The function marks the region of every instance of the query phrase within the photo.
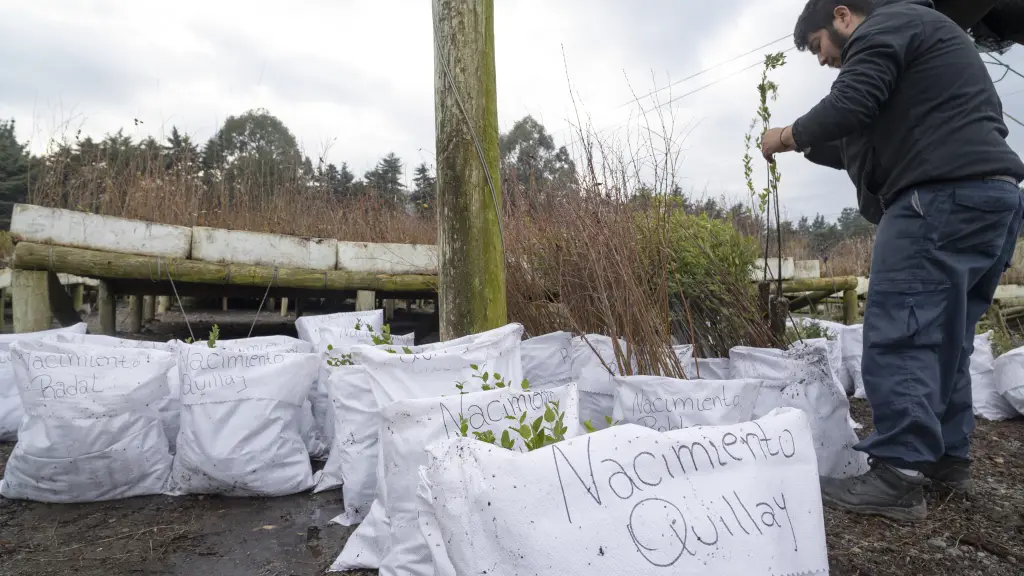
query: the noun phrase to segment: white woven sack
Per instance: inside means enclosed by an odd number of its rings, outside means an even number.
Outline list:
[[[1007,420],[1017,416],[1018,412],[1003,394],[997,389],[997,379],[991,341],[992,331],[980,335],[976,335],[973,342],[974,350],[970,360],[969,370],[971,379],[973,410],[975,415],[992,421]]]
[[[589,422],[596,430],[606,428],[613,414],[615,399],[615,386],[614,377],[621,374],[615,354],[615,343],[611,337],[595,334],[590,334],[572,339],[572,358],[574,379],[579,386],[580,422]],[[622,353],[628,356],[628,347],[624,340],[619,339],[618,344]]]
[[[182,419],[172,474],[172,489],[179,494],[220,494],[230,496],[278,496],[298,493],[312,488],[313,480],[309,454],[300,431],[300,415],[319,370],[319,358],[314,354],[283,351],[245,352],[180,343],[179,347],[181,376]]]
[[[297,317],[295,324],[297,333],[300,339],[315,345],[321,341],[320,329],[324,326],[330,326],[340,328],[355,329],[357,325],[363,328],[367,327],[378,333],[383,330],[384,318],[384,313],[382,309],[368,311],[343,312],[321,315]]]
[[[868,470],[866,455],[853,449],[859,440],[851,424],[848,399],[833,380],[826,345],[810,344],[802,348],[787,350],[736,347],[730,351],[730,367],[733,378],[764,379],[753,415],[756,419],[777,408],[790,407],[801,409],[808,414],[818,460],[818,468],[822,476],[841,478],[859,475]]]
[[[1017,348],[1001,356],[994,361],[994,376],[996,389],[1007,403],[1013,408],[1017,415],[1024,415],[1024,348]]]
[[[157,494],[165,491],[171,466],[169,447],[159,415],[150,405],[167,395],[167,374],[177,362],[173,354],[156,350],[100,347],[86,345],[32,341],[20,341],[11,345],[13,366],[25,412],[17,443],[8,461],[0,492],[5,498],[58,503],[94,502]]]
[[[474,375],[488,374],[488,381],[494,383],[491,374],[497,373],[508,382],[521,382],[523,378],[520,351],[523,328],[521,324],[511,324],[494,330],[448,342],[448,348],[442,344],[412,347],[413,354],[392,353],[379,347],[357,345],[352,351],[354,362],[365,366],[371,378],[373,399],[365,402],[375,402],[377,407],[373,414],[353,425],[365,429],[381,429],[380,409],[395,401],[439,397],[446,394],[458,395],[459,390],[456,386],[461,383],[464,391],[479,391],[484,383]],[[384,475],[384,462],[379,453],[380,447],[378,440],[377,453],[362,456],[377,459],[377,488],[374,502],[369,508],[369,513],[346,543],[344,548],[330,568],[334,571],[377,569],[387,547],[388,520],[381,504],[387,500],[386,486],[381,480]],[[346,493],[346,512],[331,521],[343,524],[352,521]]]
[[[617,391],[613,418],[615,422],[641,425],[662,432],[667,432],[695,426],[707,426],[728,425],[751,420],[761,384],[760,380],[684,380],[655,376],[616,377]]]
[[[321,363],[317,381],[311,390],[309,400],[313,422],[315,423],[315,437],[322,440],[324,444],[322,449],[315,451],[311,450],[311,456],[315,459],[328,459],[335,442],[335,410],[326,385],[333,367],[329,362],[351,362],[350,353],[353,346],[361,344],[373,344],[373,333],[365,329],[346,328],[327,325],[323,325],[318,328],[321,339],[314,349],[321,359]],[[391,340],[395,348],[413,346],[415,333],[404,335],[392,335]],[[321,491],[331,489],[333,481],[329,478],[317,491]]]
[[[444,565],[448,555],[442,550],[443,541],[438,539],[428,542],[420,528],[416,495],[419,477],[418,469],[427,462],[427,447],[435,442],[459,436],[460,421],[465,417],[468,434],[491,432],[500,442],[504,434],[509,434],[508,440],[515,442],[514,451],[527,452],[522,439],[508,432],[510,426],[531,425],[544,422],[546,412],[556,416],[555,403],[562,410],[566,439],[580,434],[576,384],[568,385],[541,391],[508,390],[504,389],[435,398],[396,401],[382,409],[383,423],[381,435],[385,467],[386,499],[384,507],[390,524],[390,546],[381,563],[379,574],[385,576],[435,576],[434,562]]]
[[[78,344],[85,344],[100,347],[149,349],[167,352],[176,356],[177,348],[176,344],[172,342],[146,341],[117,338],[112,336],[77,333],[60,332],[52,336],[45,337],[44,341]],[[167,375],[168,387],[168,395],[149,405],[159,413],[172,455],[175,450],[176,441],[180,425],[179,370],[176,362]]]
[[[727,380],[731,378],[728,358],[694,358],[686,365],[686,374],[688,378],[693,379],[720,380]]]
[[[805,413],[783,408],[753,422],[717,427],[695,427],[664,433],[628,424],[568,440],[524,455],[464,438],[443,441],[430,447],[419,493],[430,499],[429,508],[453,569],[436,574],[486,574],[490,576],[591,576],[595,575],[648,576],[655,574],[737,576],[828,575],[828,563],[821,496],[812,439]]]
[[[560,386],[569,382],[573,381],[572,362],[572,335],[568,332],[554,332],[525,340],[521,344],[521,354],[524,377],[530,382],[530,386],[535,390]]]
[[[9,345],[17,341],[35,341],[59,333],[67,332],[74,333],[85,333],[87,329],[86,323],[79,323],[70,327],[31,333],[0,334],[0,442],[11,442],[17,440],[17,433],[24,414],[11,362]]]

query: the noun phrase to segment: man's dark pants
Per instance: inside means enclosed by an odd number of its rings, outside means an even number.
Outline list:
[[[865,315],[862,369],[865,390],[873,412],[876,431],[855,448],[899,468],[922,471],[945,455],[967,459],[974,422],[969,366],[976,325],[990,305],[1001,276],[1012,257],[1024,212],[1024,200],[1019,189],[1011,183],[993,179],[944,183],[920,187],[904,192],[887,208],[878,228],[873,253]]]

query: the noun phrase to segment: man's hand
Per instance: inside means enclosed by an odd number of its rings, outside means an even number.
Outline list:
[[[796,149],[796,145],[792,135],[792,128],[788,126],[784,128],[773,128],[764,133],[762,140],[762,153],[765,159],[770,162],[774,162],[774,154],[782,152],[792,151]]]

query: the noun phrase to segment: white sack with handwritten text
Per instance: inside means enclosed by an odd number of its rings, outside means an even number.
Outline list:
[[[6,498],[58,503],[102,501],[163,493],[166,487],[172,461],[167,440],[158,413],[149,406],[167,395],[167,374],[177,363],[174,354],[155,350],[101,347],[63,343],[20,341],[10,345],[13,367],[25,413],[17,443],[7,463],[4,479],[0,485],[0,494]]]
[[[572,335],[568,332],[555,332],[524,340],[521,344],[521,354],[524,377],[529,381],[532,388],[536,390],[560,386],[573,381],[572,346]]]
[[[11,442],[17,440],[18,430],[24,414],[19,394],[19,390],[12,367],[9,346],[16,341],[35,341],[59,333],[85,333],[87,328],[86,323],[79,323],[70,327],[31,333],[0,334],[0,442]]]
[[[806,415],[795,409],[780,409],[755,422],[719,427],[697,427],[663,433],[627,423],[525,454],[509,451],[463,437],[430,446],[423,478],[454,573],[496,576],[591,576],[595,575],[648,576],[652,574],[738,576],[827,575],[828,568],[822,507],[813,442]]]
[[[178,348],[174,342],[145,341],[117,338],[112,336],[63,332],[44,338],[45,341],[81,344],[118,349],[123,348],[151,349],[176,354]],[[168,373],[168,394],[149,406],[158,411],[168,440],[171,453],[174,453],[180,423],[179,372],[176,363]]]
[[[460,436],[460,426],[465,418],[466,433],[472,438],[481,433],[492,433],[498,447],[511,443],[513,451],[527,452],[527,448],[520,433],[512,432],[508,428],[527,426],[531,434],[552,431],[557,424],[567,439],[580,434],[576,384],[540,391],[509,390],[504,389],[435,398],[396,401],[382,409],[383,423],[381,430],[382,452],[385,464],[383,480],[386,484],[384,508],[390,523],[390,546],[380,565],[380,576],[434,576],[435,560],[442,563],[448,558],[443,549],[443,541],[431,534],[431,543],[419,528],[416,497],[419,467],[427,462],[426,446],[436,442]]]
[[[866,455],[852,448],[859,441],[851,423],[848,398],[834,382],[828,358],[828,348],[820,343],[812,343],[798,349],[785,350],[737,347],[730,351],[731,373],[734,378],[764,379],[753,414],[756,419],[777,408],[790,407],[801,409],[808,414],[818,460],[818,467],[822,476],[841,478],[859,475],[868,470]]]
[[[616,377],[617,388],[615,409],[613,417],[615,422],[636,424],[662,432],[682,429],[694,426],[706,426],[729,425],[751,420],[754,407],[758,397],[761,380],[684,380],[653,376]]]
[[[615,401],[615,386],[614,377],[621,373],[616,356],[616,347],[624,358],[628,357],[628,347],[626,342],[620,338],[617,342],[608,336],[593,334],[573,338],[572,358],[574,378],[580,388],[580,422],[588,422],[596,429],[602,429],[608,426],[613,414]],[[632,373],[636,373],[635,362]]]
[[[318,344],[321,339],[320,329],[325,326],[349,329],[354,329],[358,326],[362,328],[369,328],[378,333],[382,332],[384,321],[383,309],[369,311],[341,312],[323,315],[303,316],[297,319],[295,323],[299,338],[314,345]]]
[[[319,359],[315,354],[297,353],[272,349],[261,352],[245,352],[221,348],[211,349],[203,345],[179,344],[180,389],[182,405],[181,427],[172,472],[172,490],[179,494],[221,494],[231,496],[278,496],[296,493],[312,488],[313,480],[308,451],[300,430],[300,415],[318,373]]]
[[[215,347],[239,352],[258,353],[273,351],[288,353],[308,354],[315,350],[315,346],[308,342],[286,336],[275,335],[268,336],[223,340],[216,342]],[[329,442],[329,437],[324,435],[315,418],[311,394],[303,406],[299,415],[300,429],[303,440],[311,457],[316,458],[325,458],[328,450]],[[193,345],[200,346],[207,346],[201,342]]]
[[[318,437],[323,438],[327,444],[322,453],[310,453],[315,458],[328,457],[333,447],[335,435],[335,410],[327,386],[332,367],[328,362],[338,363],[351,362],[351,347],[361,344],[372,345],[374,333],[364,328],[360,329],[323,325],[319,327],[320,340],[316,347],[316,352],[322,360],[316,385],[311,389],[310,400]],[[415,333],[404,335],[391,335],[391,342],[396,349],[414,345]],[[330,489],[329,482],[318,488],[318,491]]]
[[[1024,348],[1017,348],[1001,356],[994,361],[994,378],[996,388],[1004,400],[1015,410],[1017,414],[1024,415]]]
[[[412,347],[413,354],[395,353],[374,346],[357,346],[352,349],[353,361],[366,367],[371,383],[370,398],[357,400],[361,406],[374,406],[373,411],[366,413],[357,411],[346,415],[354,429],[381,431],[381,408],[396,401],[459,394],[458,384],[466,392],[481,391],[484,384],[483,375],[487,374],[488,385],[493,385],[495,373],[508,382],[521,382],[523,377],[520,350],[523,326],[514,323],[493,330],[443,343]],[[365,502],[358,504],[359,514],[349,506],[349,492],[345,491],[346,511],[331,522],[347,525],[362,521],[332,566],[332,571],[345,571],[361,569],[376,569],[387,548],[388,521],[382,505],[386,498],[383,463],[378,433],[372,441],[372,452],[358,454],[375,467],[375,497],[367,515]],[[360,486],[366,487],[371,480],[364,478],[357,480]],[[363,446],[369,448],[369,440]]]
[[[693,358],[686,366],[685,371],[687,378],[694,379],[717,380],[726,380],[731,379],[729,363],[729,358]]]

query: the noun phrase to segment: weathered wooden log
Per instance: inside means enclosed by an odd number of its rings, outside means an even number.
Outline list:
[[[830,290],[834,293],[843,292],[847,290],[856,290],[858,283],[857,277],[850,276],[848,277],[821,278],[789,280],[782,283],[782,288],[783,294],[787,294],[811,292],[817,292]],[[771,283],[771,291],[777,292],[777,284]]]
[[[183,282],[204,284],[266,287],[272,283],[276,286],[299,289],[324,290],[370,290],[384,292],[429,293],[437,291],[437,277],[428,275],[392,275],[336,270],[323,271],[240,264],[228,264],[105,252],[76,248],[21,242],[16,246],[12,268],[24,270],[51,270],[98,278]]]
[[[821,291],[817,292],[811,292],[795,298],[789,302],[789,311],[796,311],[818,303],[832,294],[832,291]]]
[[[49,299],[49,293],[48,276],[46,272],[36,272],[20,270],[14,270],[12,277],[12,293],[13,327],[15,333],[26,333],[51,329],[52,317]]]
[[[505,256],[502,235],[502,199],[499,156],[494,37],[494,0],[433,0],[435,53],[436,181],[439,228],[438,243],[440,339],[446,340],[499,327],[507,323]]]
[[[843,303],[844,325],[852,325],[856,323],[858,316],[859,309],[857,293],[855,289],[849,289],[844,291],[843,296]]]
[[[101,281],[98,293],[98,310],[101,330],[101,334],[111,336],[116,336],[116,294],[111,288],[108,282]]]

